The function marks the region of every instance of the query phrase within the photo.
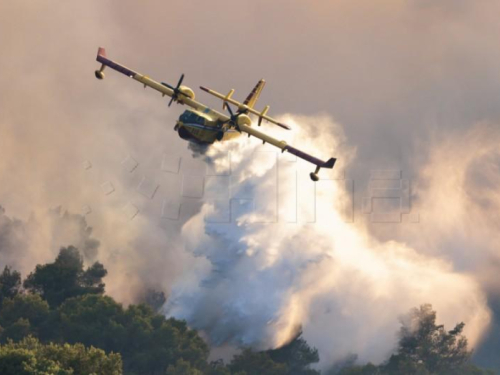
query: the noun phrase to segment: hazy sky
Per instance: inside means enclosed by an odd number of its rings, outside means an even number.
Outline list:
[[[498,264],[497,247],[500,199],[498,192],[500,109],[500,2],[496,0],[437,0],[239,1],[87,1],[83,2],[0,0],[0,138],[0,202],[8,216],[26,221],[33,214],[32,237],[24,246],[30,255],[16,262],[25,274],[38,262],[50,261],[60,246],[86,239],[75,220],[74,240],[60,235],[57,223],[46,211],[59,205],[73,213],[84,213],[100,244],[98,257],[110,268],[108,291],[124,302],[131,302],[146,284],[170,291],[187,280],[196,283],[195,271],[213,265],[214,254],[194,258],[185,242],[186,232],[201,235],[211,228],[183,226],[191,217],[195,222],[203,200],[185,206],[178,221],[161,220],[165,202],[183,185],[160,167],[181,157],[183,172],[203,171],[204,167],[172,129],[183,108],[175,105],[168,109],[166,99],[115,72],[107,71],[103,82],[94,79],[96,47],[105,46],[109,57],[157,80],[175,83],[182,72],[186,74],[185,84],[193,88],[201,100],[220,108],[220,103],[197,90],[201,84],[222,92],[236,88],[235,98],[243,99],[260,78],[268,80],[257,108],[270,104],[272,115],[290,114],[311,136],[296,137],[294,146],[316,148],[322,158],[336,156],[355,186],[354,209],[361,221],[366,221],[361,209],[371,170],[402,170],[404,178],[412,179],[413,209],[421,216],[419,225],[352,225],[359,238],[371,238],[359,248],[369,248],[372,240],[387,250],[392,239],[430,260],[449,262],[435,269],[446,277],[472,278],[463,288],[487,294],[490,308],[495,308]],[[330,345],[315,333],[310,335],[320,345]],[[303,291],[299,295],[313,305],[310,294]],[[183,305],[182,314],[195,318],[197,311],[186,312]],[[12,261],[13,250],[0,262]],[[208,308],[197,295],[199,309]],[[415,260],[415,275],[420,268]]]

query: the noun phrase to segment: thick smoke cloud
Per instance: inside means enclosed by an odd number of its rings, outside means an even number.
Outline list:
[[[23,258],[2,257],[2,264],[9,262],[27,272],[31,271],[35,264],[51,261],[61,246],[66,246],[61,233],[46,228],[51,226],[47,212],[58,206],[72,214],[83,214],[89,226],[93,227],[93,236],[100,241],[98,258],[108,269],[107,291],[124,303],[132,302],[145,288],[154,287],[168,292],[168,286],[189,262],[182,252],[175,251],[176,238],[166,240],[176,227],[160,227],[161,205],[142,192],[141,181],[156,183],[156,177],[163,190],[157,192],[156,199],[169,195],[169,184],[157,174],[165,150],[182,156],[186,146],[180,139],[171,137],[173,131],[164,123],[174,124],[174,119],[165,109],[165,102],[155,95],[145,95],[140,99],[134,97],[136,87],[132,84],[128,93],[108,79],[109,85],[100,85],[93,76],[98,45],[115,45],[120,36],[120,29],[112,22],[113,8],[98,2],[72,5],[49,2],[33,4],[29,2],[1,2],[0,7],[0,24],[3,48],[7,51],[0,61],[0,100],[2,108],[0,119],[0,177],[0,201],[8,216],[27,223],[32,216],[44,225],[35,226],[41,231],[33,234],[33,244],[22,249]],[[14,248],[1,253],[20,254]]]
[[[499,267],[500,199],[498,187],[500,182],[500,150],[498,146],[500,141],[500,127],[493,123],[480,123],[464,132],[450,132],[437,141],[440,147],[433,147],[429,157],[429,163],[422,168],[419,193],[422,198],[418,205],[420,210],[424,213],[421,224],[410,234],[404,234],[406,241],[426,253],[435,255],[452,262],[457,271],[471,275],[478,281],[488,296],[488,302],[494,313],[495,318],[487,333],[485,340],[474,356],[477,360],[487,366],[498,367],[500,364],[497,357],[499,330],[499,310],[498,305],[500,300],[498,275]]]
[[[489,320],[483,298],[497,312],[498,174],[498,132],[500,120],[500,50],[498,46],[500,4],[495,0],[461,1],[386,0],[382,1],[241,1],[237,6],[226,0],[207,2],[148,2],[146,6],[126,0],[119,3],[96,1],[63,4],[52,0],[37,3],[22,1],[0,3],[0,37],[4,53],[0,61],[0,204],[4,206],[1,263],[11,263],[28,273],[35,263],[50,261],[60,245],[82,239],[80,221],[71,219],[68,237],[53,229],[49,210],[62,205],[61,212],[83,215],[99,243],[96,257],[108,267],[107,291],[124,303],[134,301],[150,285],[173,293],[166,310],[171,314],[187,317],[191,325],[205,328],[214,342],[252,343],[263,348],[283,342],[302,325],[309,341],[323,349],[335,344],[336,319],[349,316],[367,330],[360,332],[345,322],[343,334],[351,339],[346,346],[320,352],[325,363],[351,351],[366,359],[381,359],[393,344],[398,312],[422,302],[433,302],[441,320],[449,324],[465,320],[474,344]],[[189,170],[206,168],[199,161],[208,156],[215,165],[226,162],[226,150],[235,156],[234,165],[244,185],[236,190],[243,201],[255,192],[257,209],[248,214],[244,205],[236,207],[240,220],[266,222],[277,213],[267,211],[276,180],[280,184],[279,197],[285,221],[294,219],[295,182],[293,178],[296,163],[280,160],[277,180],[272,176],[276,163],[269,145],[250,160],[242,158],[256,140],[225,145],[199,156],[171,131],[181,107],[167,111],[164,99],[110,71],[102,83],[93,79],[97,46],[106,46],[111,57],[160,81],[175,82],[183,71],[189,86],[202,84],[224,92],[234,86],[237,98],[242,98],[262,76],[268,81],[259,105],[270,104],[272,113],[298,112],[295,145],[325,157],[335,155],[347,177],[355,182],[354,209],[359,213],[372,169],[397,169],[414,182],[413,210],[421,215],[418,225],[379,225],[363,221],[360,214],[352,225],[335,218],[347,203],[335,199],[347,199],[343,184],[329,181],[318,184],[319,199],[337,208],[328,215],[329,224],[239,226],[232,232],[204,222],[203,216],[225,213],[209,199],[191,202],[192,209],[175,221],[162,219],[163,201],[179,194],[179,182],[160,168],[166,155],[178,157]],[[298,185],[299,219],[312,219],[306,180]],[[449,289],[449,296],[462,292],[456,301],[427,299],[426,287]],[[349,260],[348,249],[379,267],[379,276]],[[385,331],[384,345],[374,349],[369,342]],[[246,300],[236,293],[248,284],[254,286]],[[324,336],[312,322],[322,322],[332,333]],[[142,180],[157,188],[153,194],[144,194]],[[377,310],[366,309],[360,296],[367,297]],[[311,169],[298,166],[297,175],[306,178]],[[259,278],[248,281],[236,276],[257,273]],[[373,297],[381,284],[388,295]],[[208,319],[216,317],[229,318],[226,325]],[[412,275],[401,283],[402,268]],[[21,234],[31,232],[33,246]],[[200,95],[204,101],[219,107],[219,103]],[[259,329],[249,333],[250,320]],[[399,299],[382,305],[387,296]],[[30,229],[30,216],[38,223]],[[207,295],[218,301],[210,306]],[[330,189],[325,199],[320,189]],[[321,285],[313,275],[323,275]]]
[[[285,156],[276,160],[276,155],[262,159],[256,153],[262,152],[260,146],[250,140],[242,139],[236,145],[222,144],[210,150],[216,164],[231,148],[232,176],[236,177],[231,190],[231,223],[215,223],[211,215],[219,209],[212,203],[206,203],[201,212],[185,224],[182,231],[188,250],[210,262],[208,266],[194,271],[188,282],[177,284],[166,307],[167,314],[187,319],[194,326],[206,332],[215,344],[230,342],[236,345],[249,345],[262,349],[280,346],[292,338],[301,326],[307,340],[319,349],[323,367],[353,354],[358,354],[360,361],[382,362],[394,348],[399,318],[413,306],[429,302],[438,310],[440,321],[450,326],[462,320],[467,324],[467,335],[472,345],[476,345],[489,324],[490,312],[480,284],[472,277],[456,271],[454,263],[428,255],[424,255],[404,243],[395,241],[377,241],[364,226],[346,222],[341,213],[342,202],[349,199],[342,180],[325,180],[317,184],[316,205],[309,200],[313,183],[309,181],[306,172],[310,167],[301,163],[288,163]],[[305,142],[305,146],[314,145],[319,152],[327,153],[331,146],[341,147],[336,137],[324,132],[314,132],[315,126],[339,130],[328,118],[302,118],[294,135]],[[297,202],[298,221],[290,224],[283,215],[293,201]],[[250,205],[234,210],[234,206],[246,195],[258,198]],[[297,194],[293,195],[290,182],[297,182]],[[281,201],[277,212],[277,196]],[[314,215],[314,222],[307,224]]]
[[[33,215],[26,222],[8,216],[4,209],[0,206],[0,262],[10,266],[26,275],[34,269],[37,264],[53,260],[57,255],[60,248],[72,245],[79,249],[85,261],[92,263],[98,256],[100,242],[92,236],[92,228],[87,225],[84,216],[61,211],[60,207],[47,212],[41,217]]]

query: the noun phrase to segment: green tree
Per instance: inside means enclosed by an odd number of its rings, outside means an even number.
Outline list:
[[[436,313],[428,303],[417,308],[412,309],[408,315],[402,320],[402,326],[399,332],[399,339],[397,351],[391,356],[387,362],[379,366],[369,364],[362,366],[353,365],[357,357],[354,357],[350,364],[338,371],[332,370],[331,374],[346,375],[398,375],[402,374],[409,375],[494,375],[491,371],[482,369],[469,362],[471,353],[467,348],[467,339],[462,334],[464,323],[459,323],[451,331],[446,331],[443,325],[436,325]]]
[[[30,274],[24,282],[24,286],[29,292],[39,294],[48,302],[51,307],[56,307],[69,298],[90,293],[95,294],[103,294],[105,285],[101,280],[107,273],[102,264],[96,262],[90,267],[84,270],[82,257],[75,247],[70,246],[61,249],[54,263],[42,265],[37,265],[35,271]]]
[[[8,298],[12,298],[16,296],[19,292],[21,287],[21,274],[17,271],[12,271],[10,267],[6,266],[0,276],[0,307],[2,306],[4,299]]]
[[[166,301],[167,300],[164,292],[162,291],[158,291],[154,289],[148,289],[143,297],[141,302],[146,304],[151,307],[154,311],[159,311]]]
[[[19,294],[12,298],[6,298],[0,311],[0,324],[4,329],[0,336],[2,342],[5,342],[7,338],[17,341],[30,334],[37,336],[45,334],[51,328],[48,326],[50,313],[48,304],[37,295],[23,295]]]
[[[287,375],[287,365],[283,363],[277,363],[271,359],[269,352],[256,352],[248,348],[243,350],[240,354],[236,355],[228,366],[232,374],[233,373],[241,372],[248,375]]]
[[[23,318],[19,318],[19,319],[7,327],[2,330],[1,335],[1,342],[5,342],[10,339],[16,342],[21,340],[31,334],[32,334],[32,328],[30,323],[28,319]]]
[[[376,375],[381,374],[380,369],[376,366],[370,363],[369,364],[362,366],[352,366],[346,367],[337,372],[335,372],[335,374],[342,375]]]
[[[320,374],[320,372],[309,368],[311,364],[319,362],[319,357],[317,349],[310,347],[302,337],[302,332],[300,332],[291,342],[280,348],[268,351],[271,359],[275,362],[285,364],[287,368],[287,374],[294,375],[309,375]]]
[[[399,334],[400,338],[397,353],[391,356],[385,368],[386,372],[391,374],[410,373],[418,373],[456,374],[463,369],[469,360],[471,354],[467,349],[467,339],[462,334],[464,323],[459,323],[450,331],[446,331],[442,325],[436,325],[436,313],[428,303],[412,310],[403,323]]]
[[[208,366],[205,372],[208,375],[231,375],[230,371],[229,370],[224,364],[223,360],[221,359],[220,359],[216,361],[212,361]],[[241,374],[239,375],[245,375],[243,374],[239,373]]]
[[[175,365],[179,358],[189,362],[192,368],[200,370],[206,369],[209,351],[208,347],[195,330],[189,329],[186,322],[173,319],[167,319],[162,315],[156,314],[148,305],[130,305],[125,314],[126,318],[125,323],[127,330],[127,346],[122,355],[127,359],[125,366],[127,370],[142,374],[153,374],[164,371],[171,365]]]
[[[319,357],[317,349],[310,347],[305,340],[301,337],[301,331],[291,342],[278,349],[256,352],[248,348],[243,350],[240,354],[235,356],[228,367],[232,373],[242,372],[248,375],[258,374],[307,375],[319,375],[320,372],[309,368],[311,364],[315,363],[319,361]]]
[[[67,344],[61,345],[51,344],[45,345],[41,344],[38,340],[32,337],[27,337],[17,344],[10,341],[6,344],[0,346],[0,373],[3,375],[36,375],[48,374],[69,375],[89,375],[93,374],[106,375],[118,375],[122,373],[122,367],[120,355],[112,353],[107,354],[102,350],[94,348],[86,348],[81,344],[71,345]]]
[[[199,370],[195,368],[191,367],[190,363],[181,359],[179,359],[176,364],[175,366],[171,365],[170,364],[166,372],[166,375],[202,375],[203,373]]]
[[[396,353],[392,355],[386,363],[379,366],[368,364],[364,366],[348,366],[339,371],[338,375],[369,375],[373,374],[386,375],[398,375],[402,374],[409,375],[488,375],[494,373],[479,368],[470,363],[471,352],[467,350],[467,339],[462,333],[465,323],[459,323],[451,331],[446,331],[443,325],[436,325],[436,313],[428,303],[412,310],[402,321],[402,326],[399,333],[399,341]]]
[[[126,310],[119,304],[109,297],[88,294],[66,300],[58,309],[60,315],[61,329],[63,340],[72,343],[80,342],[88,346],[92,345],[108,351],[120,352],[124,360],[124,371],[129,374],[164,374],[169,366],[176,367],[179,359],[187,361],[192,368],[202,371],[207,369],[208,347],[195,331],[188,328],[185,322],[172,319],[167,320],[164,316],[157,314],[147,305],[130,305]]]
[[[71,343],[81,343],[87,346],[94,346],[102,349],[108,352],[112,351],[119,352],[125,351],[127,335],[126,329],[124,326],[124,308],[110,297],[89,294],[81,296],[67,299],[58,309],[59,315],[60,327],[63,341]]]

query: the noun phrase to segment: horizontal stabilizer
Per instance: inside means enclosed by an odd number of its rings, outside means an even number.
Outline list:
[[[220,99],[225,103],[229,103],[234,105],[238,107],[238,111],[241,113],[250,113],[255,115],[259,117],[259,123],[263,119],[269,122],[291,131],[291,127],[272,118],[266,115],[268,108],[266,107],[264,111],[260,112],[249,106],[243,103],[241,103],[231,98],[232,94],[230,95],[224,95],[216,91],[200,85],[200,89]],[[265,81],[261,81],[261,89]]]

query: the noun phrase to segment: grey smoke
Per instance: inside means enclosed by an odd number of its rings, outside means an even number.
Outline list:
[[[422,256],[447,262],[450,268],[445,274],[472,278],[494,307],[496,299],[497,249],[490,240],[498,227],[495,169],[498,165],[494,150],[469,160],[465,178],[450,186],[468,192],[455,221],[444,221],[439,214],[451,208],[438,205],[448,200],[447,172],[438,172],[450,161],[455,169],[465,168],[461,159],[475,154],[500,126],[500,50],[498,46],[500,4],[496,0],[462,1],[390,1],[374,2],[343,0],[334,2],[242,1],[236,9],[230,1],[168,3],[156,1],[145,6],[126,0],[117,5],[95,1],[51,5],[26,1],[0,3],[0,36],[5,53],[0,60],[0,177],[0,201],[9,216],[21,219],[9,222],[11,236],[7,244],[15,242],[32,214],[43,218],[49,208],[61,205],[69,212],[80,213],[86,205],[93,211],[85,217],[99,243],[98,256],[109,269],[107,290],[122,302],[133,302],[147,285],[160,285],[167,294],[185,283],[195,288],[199,279],[218,283],[210,267],[235,262],[237,255],[220,246],[191,253],[180,231],[198,212],[204,201],[184,200],[178,220],[162,219],[163,200],[182,197],[180,176],[159,169],[165,154],[181,158],[181,175],[186,171],[202,176],[209,167],[198,165],[187,145],[171,130],[182,108],[167,109],[165,99],[110,71],[102,83],[93,78],[97,46],[106,46],[111,57],[158,80],[175,83],[181,73],[186,73],[186,84],[196,89],[199,83],[223,92],[235,87],[237,98],[243,98],[260,77],[268,80],[259,105],[270,104],[272,114],[290,112],[315,117],[319,112],[336,121],[315,123],[314,134],[338,133],[334,123],[342,124],[345,148],[337,149],[310,144],[311,150],[322,149],[322,155],[348,159],[347,177],[355,181],[355,205],[358,212],[367,190],[370,172],[375,169],[397,169],[414,182],[414,207],[422,219],[417,227],[367,224],[366,234],[375,242],[402,241]],[[137,189],[143,178],[160,186],[151,200]],[[213,336],[240,343],[247,336],[234,329]],[[490,123],[479,142],[468,142],[478,123]],[[39,236],[50,250],[52,232],[42,223]],[[129,155],[140,164],[131,173],[121,164]],[[30,262],[48,261],[50,253],[29,253]],[[457,142],[457,151],[436,155],[436,150],[450,149],[447,139]],[[182,311],[200,325],[199,310]],[[100,186],[110,181],[115,191],[105,196]],[[219,107],[221,103],[199,94],[202,100]],[[132,221],[128,207],[140,209]],[[361,357],[370,350],[351,347]],[[307,338],[316,343],[322,335],[311,334]],[[334,311],[338,305],[333,301],[324,311]],[[81,168],[85,159],[91,162],[92,169]],[[355,159],[344,151],[355,147]],[[377,322],[377,314],[362,317]],[[394,341],[392,336],[384,341],[387,347]],[[443,175],[443,183],[432,172]]]
[[[98,259],[98,254],[100,242],[92,236],[92,228],[88,226],[84,216],[77,214],[72,214],[61,210],[61,207],[49,210],[42,216],[33,215],[26,221],[10,217],[4,208],[0,207],[0,264],[9,266],[22,272],[25,276],[34,269],[38,262],[50,262],[55,258],[62,247],[73,245],[79,249],[85,261],[91,263]]]
[[[441,260],[433,254],[424,255],[421,249],[396,240],[378,241],[363,222],[348,223],[343,219],[340,208],[349,191],[344,191],[342,178],[321,181],[314,188],[307,175],[308,164],[288,160],[286,155],[277,158],[275,154],[263,152],[258,144],[244,138],[232,144],[220,144],[210,151],[216,161],[230,149],[232,177],[230,224],[212,219],[225,207],[219,207],[216,201],[207,200],[198,215],[192,217],[182,228],[186,249],[211,263],[192,271],[191,276],[175,285],[165,309],[166,314],[186,319],[195,327],[207,333],[212,344],[248,345],[261,349],[273,348],[289,341],[301,326],[308,342],[319,349],[323,368],[356,352],[361,362],[382,362],[395,347],[398,318],[415,305],[431,302],[439,313],[439,320],[449,326],[462,319],[467,325],[466,333],[473,347],[479,343],[491,319],[485,295],[478,280],[456,269],[452,261]],[[305,147],[315,144],[323,154],[333,145],[342,150],[340,129],[327,118],[300,117],[302,128],[296,130]],[[427,236],[440,236],[440,232],[431,229],[440,218],[427,217],[428,229]],[[286,213],[297,201],[298,220],[289,222]],[[337,130],[314,135],[313,126]],[[316,202],[310,203],[311,189],[316,191]],[[343,160],[338,167],[345,168],[349,162]],[[296,195],[289,188],[294,186],[298,189]],[[252,205],[244,201],[252,196]],[[350,155],[344,145],[343,155]],[[291,116],[288,121],[299,123]],[[432,184],[438,191],[441,186]]]

